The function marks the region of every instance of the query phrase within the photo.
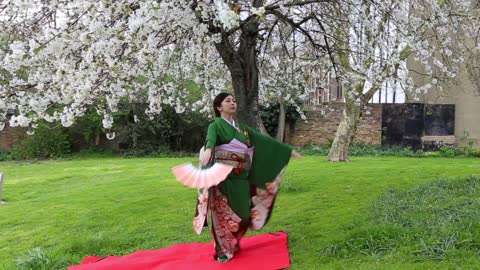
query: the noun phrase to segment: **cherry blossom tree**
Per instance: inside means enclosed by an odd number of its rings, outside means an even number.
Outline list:
[[[103,117],[103,128],[110,129],[113,124],[112,112],[118,111],[119,102],[136,102],[144,98],[150,104],[146,113],[152,116],[161,112],[163,103],[171,105],[179,112],[189,108],[208,112],[213,95],[232,85],[239,107],[239,120],[254,126],[258,126],[259,66],[259,52],[280,38],[281,31],[274,30],[286,26],[312,44],[312,54],[318,54],[326,48],[314,31],[319,31],[320,15],[317,11],[324,0],[275,1],[169,0],[156,1],[152,0],[104,1],[12,0],[0,5],[0,35],[8,46],[1,56],[0,75],[0,120],[4,121],[7,110],[16,112],[9,121],[12,126],[34,127],[39,120],[59,121],[65,126],[72,125],[76,117],[83,115],[88,107],[94,106]],[[192,79],[205,90],[204,98],[192,104],[187,103],[189,92],[183,85]],[[285,79],[282,74],[275,74],[277,82]]]
[[[330,64],[326,58],[314,53],[315,49],[315,44],[308,41],[305,36],[299,35],[288,24],[284,27],[280,27],[275,31],[282,31],[276,37],[280,39],[275,42],[270,43],[260,55],[260,62],[259,67],[260,75],[259,90],[260,104],[267,107],[271,105],[279,105],[279,110],[276,139],[280,141],[284,141],[284,137],[286,118],[286,107],[293,106],[300,115],[302,119],[306,120],[303,110],[303,106],[308,99],[310,94],[313,91],[312,80],[317,80],[320,74],[318,71],[321,66]],[[278,78],[284,78],[279,81]]]
[[[465,1],[432,0],[428,1],[403,0],[370,1],[362,0],[327,4],[332,14],[337,14],[339,21],[332,20],[328,26],[333,30],[328,38],[335,53],[334,64],[338,79],[344,86],[345,105],[342,118],[328,156],[330,161],[349,161],[349,147],[354,137],[359,120],[367,104],[376,92],[384,87],[386,81],[396,81],[406,90],[419,94],[423,93],[442,80],[447,80],[456,76],[460,66],[464,61],[464,51],[456,43],[469,37],[465,33],[474,20],[475,15],[472,3]],[[407,59],[421,66],[425,84],[421,85],[414,81],[406,66]]]
[[[112,113],[118,110],[119,103],[145,101],[150,105],[146,113],[152,116],[161,112],[163,104],[170,104],[180,113],[189,108],[208,112],[213,95],[231,86],[239,104],[239,121],[259,127],[258,103],[275,99],[281,104],[293,103],[294,98],[305,97],[304,82],[323,75],[314,73],[319,65],[324,70],[333,70],[339,82],[343,84],[346,104],[329,156],[331,161],[345,161],[361,114],[373,94],[383,87],[385,81],[396,80],[404,87],[420,93],[444,79],[454,77],[465,60],[464,50],[457,43],[465,39],[466,33],[476,33],[478,25],[474,4],[467,0],[456,1],[444,0],[334,0],[205,0],[134,0],[115,1],[9,0],[0,5],[0,123],[6,121],[7,110],[15,112],[9,121],[12,126],[35,127],[38,120],[59,121],[65,126],[69,126],[90,107],[94,107],[103,117],[103,128],[110,129],[113,124]],[[407,71],[405,63],[407,59],[423,66],[422,73],[430,80],[426,85],[416,85]],[[188,103],[189,91],[185,84],[193,80],[205,90],[205,95],[200,100]]]
[[[462,32],[465,33],[463,36],[457,36],[456,44],[462,52],[466,52],[466,55],[464,57],[464,63],[463,68],[467,75],[467,77],[476,87],[473,94],[480,94],[480,26],[480,2],[477,2],[471,5],[473,15],[471,15],[469,20],[465,22],[466,25],[462,28]]]
[[[312,69],[316,62],[310,60],[304,61],[287,57],[275,56],[271,55],[265,62],[260,70],[261,77],[260,84],[260,103],[268,107],[271,104],[279,105],[279,110],[276,139],[280,141],[284,140],[285,125],[286,119],[286,106],[294,106],[304,120],[306,118],[302,109],[303,104],[308,98],[308,94],[313,90],[309,88],[309,77],[314,74]],[[281,75],[286,80],[275,80]]]

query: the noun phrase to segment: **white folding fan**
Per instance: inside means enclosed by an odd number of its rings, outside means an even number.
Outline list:
[[[208,188],[216,185],[223,181],[232,170],[233,166],[221,163],[216,163],[212,166],[206,169],[200,169],[195,167],[190,163],[185,164],[181,165],[172,168],[172,172],[175,176],[178,181],[189,187],[194,188]]]

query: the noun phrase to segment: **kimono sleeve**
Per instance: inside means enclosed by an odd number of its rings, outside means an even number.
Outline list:
[[[250,183],[264,189],[267,182],[272,182],[288,163],[290,159],[292,150],[291,146],[280,142],[269,136],[260,133],[250,127],[247,127],[250,142],[255,147],[251,170],[249,176]]]
[[[207,135],[207,140],[205,148],[206,149],[215,147],[217,142],[217,129],[216,124],[217,123],[213,122],[209,125]]]

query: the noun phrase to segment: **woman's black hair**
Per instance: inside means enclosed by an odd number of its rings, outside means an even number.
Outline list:
[[[221,104],[228,96],[232,96],[233,98],[233,95],[229,93],[221,92],[223,93],[218,94],[214,99],[213,103],[213,107],[215,114],[216,117],[220,117],[221,116],[220,111],[216,108],[222,106]]]

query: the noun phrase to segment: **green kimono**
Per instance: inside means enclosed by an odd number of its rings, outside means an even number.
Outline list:
[[[292,148],[268,136],[263,135],[252,128],[241,124],[235,127],[226,120],[218,117],[210,125],[208,129],[206,148],[215,148],[215,162],[231,164],[234,168],[224,181],[206,191],[199,192],[197,212],[194,222],[195,232],[200,233],[209,211],[212,218],[212,232],[216,245],[216,257],[231,259],[239,249],[240,240],[246,232],[249,227],[255,230],[261,229],[268,222],[283,174],[291,155]],[[233,141],[239,142],[254,150],[253,159],[245,152],[237,152],[230,150],[225,150],[225,145],[231,145]]]

